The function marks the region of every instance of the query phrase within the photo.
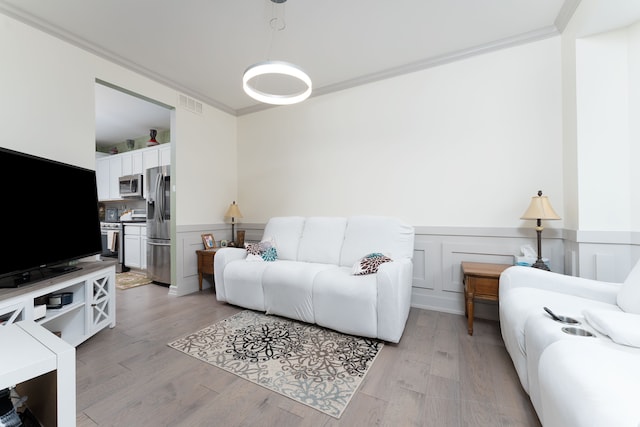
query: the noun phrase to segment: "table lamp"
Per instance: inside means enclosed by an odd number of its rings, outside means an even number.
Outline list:
[[[225,214],[225,218],[231,218],[232,230],[232,235],[231,237],[233,242],[235,243],[235,218],[241,218],[243,217],[240,211],[238,206],[234,200],[233,202],[229,207]]]
[[[542,195],[542,191],[538,191],[537,196],[532,197],[529,207],[521,217],[521,219],[530,220],[536,220],[537,222],[536,230],[537,234],[537,261],[531,266],[533,267],[549,271],[548,266],[543,262],[541,252],[541,234],[543,229],[541,221],[544,220],[557,220],[561,219],[553,209],[547,197]]]

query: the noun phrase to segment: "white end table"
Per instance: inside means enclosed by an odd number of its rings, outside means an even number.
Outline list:
[[[28,396],[27,405],[33,414],[42,422],[63,426],[76,426],[75,348],[56,336],[48,330],[32,321],[22,321],[0,327],[0,340],[2,347],[0,354],[0,389],[16,386],[20,393]],[[46,391],[53,389],[55,395]]]

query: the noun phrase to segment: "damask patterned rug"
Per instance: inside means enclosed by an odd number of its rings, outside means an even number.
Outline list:
[[[172,342],[169,346],[248,380],[336,418],[340,417],[382,348],[384,344],[377,340],[346,335],[314,325],[246,310],[210,326]]]

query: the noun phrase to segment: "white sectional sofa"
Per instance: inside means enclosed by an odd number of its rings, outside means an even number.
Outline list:
[[[564,426],[640,426],[640,408],[637,404],[636,392],[640,379],[640,261],[622,283],[611,283],[563,275],[527,267],[510,267],[501,274],[499,288],[500,320],[502,335],[523,387],[528,393],[540,420],[545,427]],[[572,318],[580,324],[569,324],[556,321],[544,311],[544,307],[550,308],[555,314]],[[572,335],[562,329],[574,327],[587,332],[593,336]]]
[[[277,257],[276,261],[264,261],[255,256],[247,256],[247,250],[240,248],[221,248],[214,257],[214,274],[217,299],[242,307],[313,323],[345,333],[395,342],[400,340],[409,314],[413,270],[414,228],[394,218],[371,216],[347,217],[276,217],[269,220],[265,228],[262,241],[271,242],[276,249]],[[376,273],[359,275],[353,274],[355,264],[369,254],[383,254],[393,261],[380,264]]]

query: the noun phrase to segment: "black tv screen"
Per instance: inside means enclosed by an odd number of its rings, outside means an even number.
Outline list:
[[[31,275],[34,281],[47,270],[65,271],[64,265],[70,261],[101,253],[101,240],[95,171],[18,152],[0,147],[0,180],[3,203],[0,212],[0,222],[3,226],[0,240],[3,248],[0,260],[0,279],[5,284],[11,277],[25,277]]]

